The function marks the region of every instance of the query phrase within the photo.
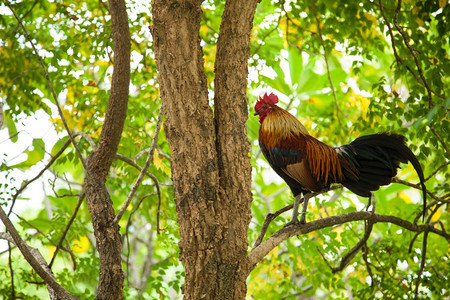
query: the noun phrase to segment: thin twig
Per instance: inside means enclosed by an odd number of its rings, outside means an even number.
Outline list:
[[[136,163],[136,161],[121,154],[117,153],[116,156],[116,158],[125,162],[134,167],[140,171],[141,171],[144,169]],[[156,177],[156,176],[150,173],[146,170],[145,171],[145,175],[152,179],[155,185],[158,192],[159,193],[161,184]],[[159,196],[160,198],[160,193]]]
[[[427,177],[426,177],[424,181],[426,182],[427,181],[432,178],[435,174],[443,168],[450,164],[450,161],[447,161],[447,162],[443,164],[440,166],[435,170]]]
[[[84,169],[86,170],[86,164],[84,159],[82,156],[81,152],[76,143],[72,132],[69,128],[66,121],[61,108],[55,92],[44,63],[35,46],[28,32],[24,26],[22,22],[12,7],[10,2],[8,0],[4,0],[6,4],[12,12],[22,29],[34,52],[39,61],[41,67],[43,71],[48,84],[55,103],[57,107],[59,115],[71,141],[74,147]]]
[[[146,153],[148,153],[149,152],[151,148],[148,148],[144,149],[137,153],[132,159],[135,161],[136,161]]]
[[[450,201],[446,201],[438,202],[436,201],[435,200],[434,205],[427,205],[427,209],[431,208],[431,207],[435,206],[432,212],[429,214],[425,223],[428,224],[430,223],[434,215],[444,203],[450,203]],[[409,253],[413,252],[412,251],[413,245],[415,241],[420,234],[420,232],[419,232],[415,234],[410,243],[409,249]],[[422,214],[418,214],[415,219],[414,222],[416,224],[421,215]],[[445,229],[443,226],[442,228],[445,233]]]
[[[317,251],[318,251],[322,258],[329,268],[329,269],[333,270],[333,268],[329,262],[326,258],[324,254],[322,252],[319,247],[316,247]]]
[[[328,262],[325,257],[320,251],[318,248],[320,255],[321,253],[322,257],[330,268],[333,274],[334,274],[341,271],[347,267],[347,266],[350,262],[366,243],[369,238],[373,228],[373,222],[369,220],[368,220],[364,236],[360,239],[356,245],[343,256],[340,263],[338,267],[332,267]]]
[[[150,193],[148,194],[147,194],[142,197],[141,198],[138,203],[129,214],[125,232],[125,236],[127,241],[127,248],[128,252],[126,258],[127,271],[128,269],[129,271],[129,255],[131,251],[130,247],[129,236],[129,228],[131,224],[131,218],[138,209],[144,200],[148,197],[155,195],[157,193]],[[128,276],[128,270],[127,273],[127,281],[129,281]]]
[[[272,212],[271,211],[270,206],[271,199],[272,200],[279,195],[285,192],[288,188],[288,186],[287,185],[283,186],[279,189],[273,193],[269,195],[265,195],[256,187],[257,186],[252,184],[253,189],[257,195],[259,197],[265,202],[268,213]]]
[[[151,161],[152,161],[158,138],[159,132],[160,131],[163,117],[162,108],[158,115],[154,134],[151,146],[148,155],[147,159],[139,175],[128,196],[125,202],[115,217],[113,221],[116,225],[118,223],[125,212],[133,197],[138,188],[142,181]],[[159,227],[158,230],[159,232]]]
[[[393,21],[396,28],[403,38],[405,44],[408,49],[412,55],[420,77],[427,91],[428,99],[428,109],[431,110],[434,105],[432,100],[433,92],[425,77],[419,60],[415,51],[410,44],[408,38],[406,34],[398,23],[398,15],[401,8],[401,0],[397,0],[397,7],[394,13]],[[439,141],[447,153],[447,155],[450,155],[450,150],[447,145],[437,132],[435,131],[432,122],[429,126],[432,132],[436,137]],[[442,95],[435,94],[443,99],[446,99],[446,97]]]
[[[46,270],[32,253],[28,245],[25,244],[25,243],[8,217],[0,205],[0,218],[17,246],[24,257],[36,272],[46,283],[49,286],[59,295],[61,299],[79,299],[72,295],[57,282],[52,274],[50,269]]]
[[[273,220],[281,214],[292,209],[293,208],[293,204],[289,204],[291,205],[286,206],[279,210],[273,213],[269,213],[266,217],[266,218],[262,227],[260,233],[255,242],[253,246],[253,248],[254,248],[258,247],[261,243],[270,224]],[[299,203],[303,203],[303,197],[299,202]]]
[[[395,43],[394,35],[392,30],[391,25],[386,16],[384,12],[384,7],[382,3],[382,0],[379,0],[379,4],[380,12],[388,28],[389,34],[391,41],[392,47],[397,63],[404,66],[415,79],[419,84],[425,86],[424,82],[423,82],[410,66],[406,64],[404,60],[398,55]],[[430,91],[440,98],[445,99],[445,96],[441,95],[435,91],[430,88]],[[398,14],[397,10],[394,11]]]
[[[423,83],[427,90],[428,94],[428,107],[430,111],[432,107],[433,106],[431,89],[423,73],[423,71],[417,56],[416,52],[412,47],[409,42],[408,38],[406,34],[398,23],[398,15],[400,11],[401,7],[401,0],[397,0],[397,7],[394,13],[394,15],[393,19],[394,25],[403,38],[404,42],[406,46],[409,50],[413,57],[420,77],[421,78]]]
[[[10,80],[1,85],[0,84],[0,89],[2,89],[10,83],[11,83],[17,80],[18,79],[24,74],[30,71],[34,71],[39,68],[36,67],[34,68],[28,68],[23,71]]]
[[[435,131],[433,123],[430,123],[429,127],[432,132],[436,137],[439,141],[445,150],[448,156],[450,156],[450,149],[447,145],[447,144],[437,132]]]
[[[265,39],[269,37],[271,33],[278,29],[282,18],[281,13],[278,19],[276,26],[267,32],[260,40],[260,42],[257,48],[253,51],[253,55],[258,53],[258,52],[265,43],[264,44]]]
[[[172,163],[172,159],[170,155],[166,153],[158,146],[156,150],[157,150],[158,154],[165,158],[169,161],[170,165]]]
[[[392,181],[393,182],[402,184],[419,190],[422,190],[422,187],[418,184],[409,183],[409,182],[402,180],[398,178],[393,178]],[[427,194],[431,196],[433,199],[437,200],[441,200],[443,199],[437,196],[434,193],[430,192],[427,188]]]
[[[425,231],[423,239],[423,243],[421,260],[420,267],[417,276],[415,292],[415,299],[418,299],[419,293],[419,288],[421,280],[421,278],[425,265],[426,261],[427,243],[428,231]]]
[[[97,146],[96,145],[92,138],[86,133],[81,131],[79,132],[76,133],[76,134],[81,136],[82,137],[88,142],[91,147],[94,153],[95,150],[96,151]]]
[[[64,230],[54,252],[51,260],[49,266],[51,269],[59,250],[62,246],[62,242],[63,242],[72,224],[76,217],[78,211],[84,199],[85,195],[84,191],[83,190],[79,196],[78,202],[71,217]]]
[[[335,87],[332,80],[331,75],[327,52],[326,49],[322,34],[322,32],[319,19],[318,18],[315,8],[314,0],[312,0],[311,3],[311,11],[313,15],[317,25],[318,31],[318,37],[320,42],[323,49],[323,55],[325,62],[327,70],[328,81],[329,81],[332,91],[334,99],[336,110],[336,116],[341,129],[343,127],[342,123],[340,119],[341,112],[339,106]]]
[[[27,246],[30,252],[33,256],[46,272],[50,274],[50,276],[54,277],[53,273],[47,265],[46,261],[38,250]],[[10,245],[16,246],[15,241],[10,233],[4,232],[0,232],[0,239],[4,239],[8,241],[8,251],[11,258],[11,250],[14,248]],[[11,297],[8,299],[17,299],[15,291],[14,274],[12,268],[12,262],[10,258],[9,261],[11,277]],[[55,300],[60,299],[54,289],[48,285],[47,286],[50,300]],[[39,282],[25,281],[33,284],[45,284],[45,282]]]
[[[366,266],[366,268],[371,279],[371,287],[375,287],[374,286],[376,283],[372,270],[369,263],[367,254],[368,252],[368,248],[367,244],[365,244],[362,249],[362,256]]]
[[[21,20],[25,19],[33,10],[36,5],[40,2],[39,0],[35,0],[35,1],[28,11],[24,13],[22,17],[21,16]],[[18,24],[14,29],[13,31],[14,35],[16,34],[19,26]]]
[[[394,55],[395,58],[397,62],[398,63],[404,66],[413,76],[416,80],[418,83],[423,85],[423,83],[417,75],[404,61],[398,54],[397,51],[393,32],[391,26],[391,25],[384,12],[384,6],[383,8],[382,0],[379,0],[379,2],[380,12],[388,28],[389,34]]]
[[[61,195],[56,191],[56,187],[55,187],[57,179],[58,179],[58,174],[56,173],[54,173],[55,180],[48,179],[48,181],[51,186],[53,192],[56,198],[74,197],[78,197],[81,195],[79,194],[75,194],[72,192],[72,188],[70,182],[67,177],[65,173],[63,173],[64,179],[68,186],[69,192]]]
[[[12,252],[11,241],[8,240],[8,263],[10,275],[11,287],[11,299],[15,299],[16,298],[15,291],[14,272],[12,265]],[[12,238],[11,239],[12,241]]]
[[[66,142],[58,152],[53,156],[51,158],[44,168],[34,177],[28,181],[25,181],[23,185],[19,188],[12,198],[12,203],[10,209],[8,213],[8,217],[9,217],[13,210],[14,205],[17,198],[27,187],[30,184],[39,178],[56,160],[59,156],[63,153],[70,143],[70,140],[67,140]]]

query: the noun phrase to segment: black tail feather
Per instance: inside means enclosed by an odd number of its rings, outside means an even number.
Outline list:
[[[414,153],[405,145],[406,138],[397,134],[382,133],[359,137],[349,144],[338,148],[340,158],[346,160],[353,170],[357,170],[358,179],[351,175],[351,172],[344,171],[344,177],[342,184],[357,194],[364,197],[369,197],[372,191],[378,190],[380,186],[389,184],[396,174],[400,162],[404,163],[411,162],[419,177],[423,195],[423,218],[424,220],[426,209],[426,190],[425,181],[422,168]]]

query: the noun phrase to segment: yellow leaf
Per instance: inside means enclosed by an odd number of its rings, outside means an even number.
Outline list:
[[[377,16],[375,14],[366,12],[364,14],[366,18],[374,24],[378,23],[377,22]]]
[[[416,21],[419,26],[423,26],[424,24],[423,20],[419,18],[417,18]]]
[[[167,175],[169,176],[171,175],[171,171],[169,167],[163,163],[163,162],[158,153],[155,150],[153,157],[153,163],[157,169],[161,170],[162,171]]]
[[[126,228],[128,222],[123,217],[119,222],[120,229],[121,228]],[[128,208],[127,209],[128,211]]]
[[[310,97],[310,98],[306,100],[309,104],[316,105],[322,105],[323,101],[320,98],[316,97]]]
[[[104,61],[100,60],[96,62],[96,65],[103,66],[107,66],[111,63],[108,61]]]
[[[408,204],[412,203],[411,198],[409,195],[402,191],[401,190],[398,195],[400,199],[401,199],[406,203]]]
[[[200,32],[204,35],[206,35],[208,30],[208,27],[206,25],[202,25],[200,28]]]
[[[86,237],[88,236],[83,236],[78,239],[79,240],[74,241],[73,246],[72,244],[72,249],[74,253],[82,253],[86,252],[89,248],[90,243],[88,238]]]
[[[53,257],[54,254],[56,250],[56,247],[54,246],[50,246],[49,249],[49,256],[52,257]]]
[[[336,240],[340,242],[341,240],[341,233],[345,230],[341,227],[335,227],[332,231],[336,232],[337,233]]]
[[[439,220],[441,215],[441,211],[442,210],[438,209],[431,219],[431,222],[435,222]],[[434,205],[431,210],[434,211],[435,207]]]
[[[447,4],[447,0],[439,0],[439,6],[440,8],[444,8],[446,5]]]
[[[406,108],[405,107],[405,103],[399,98],[397,98],[396,104],[398,105],[396,106],[402,109]]]

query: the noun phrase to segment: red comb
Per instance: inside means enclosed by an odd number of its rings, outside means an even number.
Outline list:
[[[268,95],[269,94],[265,93],[264,96],[259,98],[258,101],[275,104],[279,101],[277,96],[276,95],[272,93]]]

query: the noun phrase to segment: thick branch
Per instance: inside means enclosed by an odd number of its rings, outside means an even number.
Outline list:
[[[253,248],[255,248],[260,245],[271,222],[277,217],[281,214],[292,209],[293,208],[293,204],[291,204],[273,213],[269,213],[266,217],[266,218],[262,227],[259,235],[254,244]],[[340,185],[335,185],[330,188],[327,192],[331,191],[332,190],[339,189],[343,188],[343,186],[339,184]],[[315,196],[325,193],[323,192],[312,193],[311,197],[317,197]],[[302,198],[299,203],[303,203],[303,198]]]
[[[72,295],[57,282],[54,277],[51,273],[50,269],[46,270],[43,266],[31,252],[29,247],[25,243],[22,239],[12,223],[9,219],[4,211],[0,205],[0,218],[11,236],[14,242],[21,252],[24,257],[36,272],[45,282],[49,286],[58,294],[61,299],[79,299]]]
[[[357,221],[368,220],[374,223],[391,223],[413,232],[419,232],[430,231],[443,237],[448,241],[450,241],[450,234],[435,228],[433,224],[418,225],[394,216],[375,214],[371,212],[353,212],[349,213],[330,217],[313,221],[303,225],[299,224],[288,226],[278,231],[265,241],[251,251],[249,255],[249,272],[255,267],[258,262],[262,259],[273,249],[285,240],[293,236],[307,233],[329,227],[349,222]]]
[[[51,270],[47,264],[47,263],[41,254],[37,249],[27,246],[28,247],[30,252],[42,267],[50,276],[54,278],[54,276]],[[11,289],[11,293],[15,298],[14,282],[12,269],[11,262],[11,247],[9,247],[9,261],[11,276],[11,283],[12,287]],[[14,240],[10,234],[6,232],[0,232],[0,239],[4,239],[11,243],[15,245],[15,241]],[[50,300],[56,300],[60,299],[54,289],[49,285],[47,285]]]
[[[126,9],[124,1],[120,0],[110,0],[110,8],[112,25],[114,48],[114,65],[111,88],[108,106],[105,117],[105,121],[103,125],[101,135],[96,149],[89,161],[89,171],[98,175],[102,176],[104,181],[106,180],[108,171],[115,156],[121,136],[125,119],[127,114],[127,110],[130,75],[130,37]]]

